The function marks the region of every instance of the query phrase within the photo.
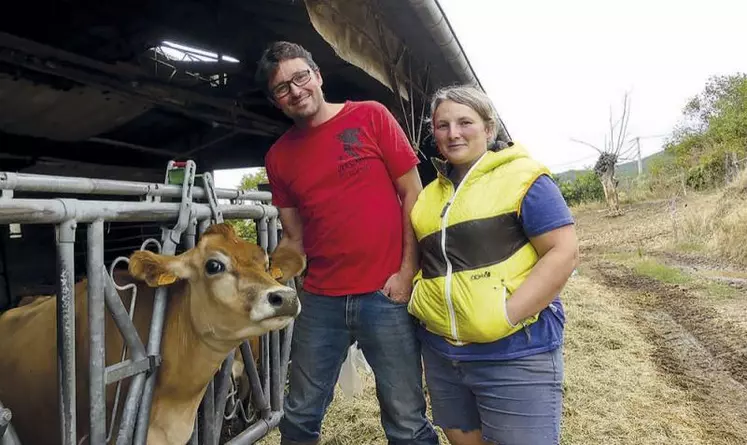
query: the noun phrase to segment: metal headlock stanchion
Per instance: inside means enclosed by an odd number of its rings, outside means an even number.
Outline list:
[[[254,219],[260,244],[268,253],[275,249],[278,240],[277,209],[268,205],[241,205],[232,203],[247,201],[270,202],[270,193],[215,188],[210,172],[197,175],[194,161],[169,161],[163,184],[0,172],[0,224],[55,224],[57,249],[59,406],[62,444],[75,445],[83,439],[96,444],[110,443],[115,437],[118,445],[145,444],[157,372],[161,362],[161,343],[168,296],[166,287],[157,288],[148,339],[144,343],[136,330],[132,319],[137,298],[135,285],[119,286],[114,279],[114,269],[124,257],[117,258],[107,270],[104,261],[105,224],[113,222],[173,222],[173,226],[162,228],[161,240],[149,239],[142,243],[141,250],[153,244],[162,255],[174,255],[180,243],[187,249],[195,247],[197,237],[211,224],[223,222],[224,218]],[[252,351],[248,341],[240,345],[246,375],[251,389],[251,404],[259,415],[255,419],[244,412],[242,401],[234,399],[238,391],[231,373],[235,354],[228,355],[207,390],[200,407],[191,444],[211,445],[218,444],[224,419],[241,418],[246,429],[227,443],[232,444],[254,443],[276,427],[282,417],[282,402],[290,350],[292,324],[281,332],[272,332],[261,337],[261,351]],[[90,429],[82,439],[76,428],[74,250],[77,224],[86,224],[86,270],[88,278],[88,320],[90,348],[89,375]],[[120,362],[106,367],[104,335],[105,315],[108,311],[124,340]],[[106,200],[16,198],[13,194],[26,192],[110,196],[140,196],[141,202]],[[0,445],[21,445],[12,426],[12,413],[0,404]],[[112,412],[107,413],[106,386],[117,384]],[[129,290],[132,294],[127,308],[120,293]],[[130,378],[128,394],[122,394],[122,382]],[[260,370],[255,364],[252,352],[260,352]],[[232,204],[219,204],[220,199],[231,200]],[[197,177],[202,179],[201,186],[194,184]]]

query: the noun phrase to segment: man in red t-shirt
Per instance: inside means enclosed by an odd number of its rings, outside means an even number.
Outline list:
[[[407,312],[412,279],[417,269],[417,244],[409,219],[409,213],[422,187],[416,167],[418,160],[404,133],[390,112],[382,105],[374,101],[327,103],[323,95],[321,74],[310,53],[297,44],[276,41],[263,54],[258,64],[256,79],[273,104],[294,121],[294,125],[276,141],[266,156],[266,169],[284,233],[279,245],[297,249],[308,257],[301,312],[295,324],[292,342],[289,393],[284,402],[284,417],[280,425],[283,445],[315,444],[319,442],[321,424],[349,346],[356,340],[375,374],[383,428],[390,444],[437,445],[439,440],[425,414],[419,342],[416,338],[414,321]]]

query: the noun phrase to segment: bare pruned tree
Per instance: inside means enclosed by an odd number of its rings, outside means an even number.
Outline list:
[[[615,122],[611,109],[609,120],[609,134],[605,135],[604,142],[602,148],[588,142],[576,139],[571,139],[575,142],[591,147],[599,153],[599,157],[593,170],[600,180],[602,184],[608,209],[614,215],[620,215],[619,200],[617,189],[618,182],[615,176],[615,167],[618,161],[623,157],[627,155],[626,150],[626,143],[629,143],[628,133],[627,131],[630,113],[630,98],[627,91],[624,96],[622,114]]]

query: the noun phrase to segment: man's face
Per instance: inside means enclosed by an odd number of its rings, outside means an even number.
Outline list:
[[[318,113],[324,100],[321,88],[323,82],[320,73],[311,69],[304,59],[296,58],[280,62],[276,71],[270,79],[268,84],[273,102],[284,114],[295,121],[303,121],[311,118]]]

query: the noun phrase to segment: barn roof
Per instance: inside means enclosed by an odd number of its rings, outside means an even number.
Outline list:
[[[262,165],[267,148],[290,122],[270,105],[252,81],[257,59],[268,43],[275,40],[296,41],[311,51],[325,78],[325,95],[332,101],[364,99],[380,100],[399,116],[402,125],[417,134],[414,124],[428,94],[441,85],[479,82],[436,0],[223,0],[216,2],[193,0],[116,0],[105,2],[85,0],[31,0],[14,4],[15,13],[0,16],[0,169],[129,177],[133,171],[162,171],[168,159],[192,157],[202,170]]]

